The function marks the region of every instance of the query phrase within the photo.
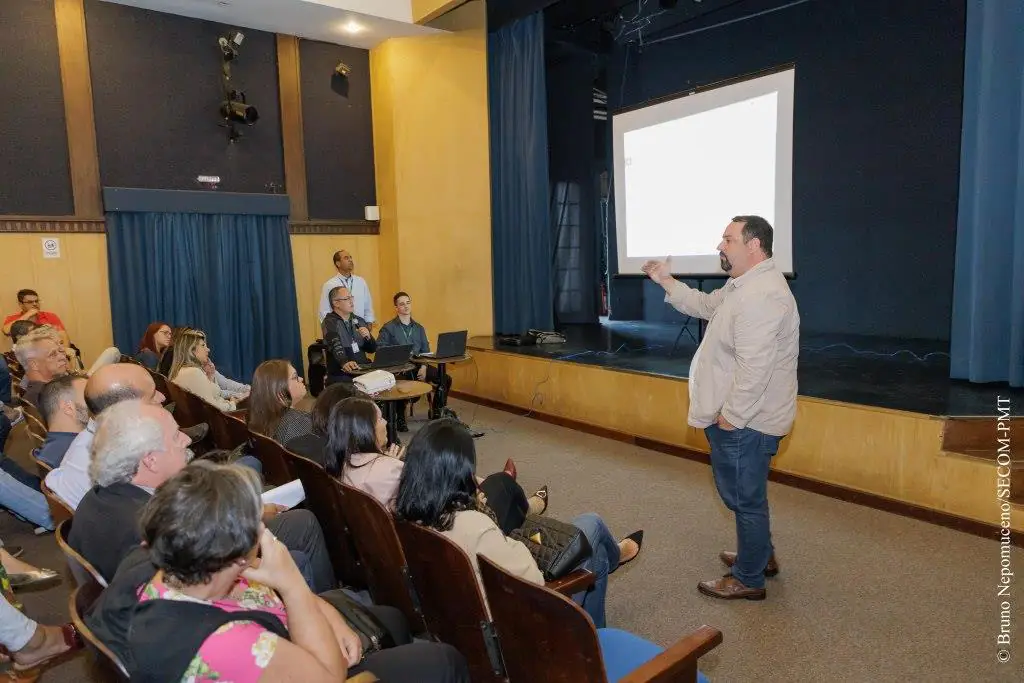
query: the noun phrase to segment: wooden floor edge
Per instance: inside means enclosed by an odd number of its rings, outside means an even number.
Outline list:
[[[771,470],[769,477],[771,481],[835,499],[895,514],[999,542],[1001,528],[995,525],[873,494],[788,473]],[[699,451],[585,423],[533,410],[527,410],[514,405],[457,391],[451,391],[451,397],[502,411],[521,414],[525,417],[641,447],[647,449],[710,465],[709,453]],[[1024,532],[1010,529],[1010,543],[1024,549]]]

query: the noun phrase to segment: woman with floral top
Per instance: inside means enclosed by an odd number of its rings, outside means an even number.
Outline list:
[[[366,654],[358,637],[334,607],[311,592],[284,545],[261,523],[260,482],[252,469],[196,461],[162,486],[145,506],[140,521],[145,545],[123,561],[117,574],[88,619],[93,631],[122,659],[133,680],[252,683],[341,681],[364,670],[387,682],[469,682],[464,659],[452,647],[423,641]]]

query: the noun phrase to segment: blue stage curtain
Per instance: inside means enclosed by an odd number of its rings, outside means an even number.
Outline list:
[[[501,28],[489,36],[488,55],[492,197],[493,292],[495,328],[498,333],[521,333],[531,328],[551,329],[553,325],[552,241],[550,228],[546,93],[543,15],[538,12]]]
[[[206,331],[214,363],[225,376],[248,382],[256,366],[265,359],[286,358],[302,373],[302,358],[291,247],[286,216],[168,213],[111,212],[107,214],[107,234],[111,304],[115,344],[125,353],[133,353],[148,324],[159,319],[175,326],[192,326]]]
[[[967,8],[967,33],[960,191],[951,342],[951,377],[978,382],[1007,381],[1013,386],[1024,386],[1024,3],[969,0]]]

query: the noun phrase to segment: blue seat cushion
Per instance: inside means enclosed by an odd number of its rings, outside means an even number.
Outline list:
[[[605,668],[609,683],[616,683],[625,676],[662,653],[664,649],[629,632],[611,628],[602,628],[597,630],[598,637]],[[698,683],[709,683],[707,678],[702,674],[698,672]]]

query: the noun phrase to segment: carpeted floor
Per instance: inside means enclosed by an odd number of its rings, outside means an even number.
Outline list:
[[[477,442],[481,472],[498,470],[509,456],[516,459],[520,481],[528,492],[546,483],[552,488],[549,514],[566,520],[583,511],[598,511],[618,536],[642,527],[646,533],[642,556],[611,578],[608,601],[609,625],[629,630],[666,646],[703,623],[723,630],[724,644],[702,659],[701,669],[715,682],[847,682],[926,681],[930,683],[978,681],[997,683],[1024,680],[1024,647],[1012,647],[1009,664],[996,663],[999,605],[996,590],[1000,547],[992,541],[772,484],[770,488],[775,543],[783,569],[778,577],[769,581],[767,602],[723,602],[697,594],[696,582],[724,573],[716,554],[734,544],[733,518],[719,501],[707,466],[474,405],[452,402],[461,417],[486,433]],[[8,545],[25,545],[25,560],[64,570],[64,564],[52,536],[34,537],[26,525],[0,513],[0,535]],[[67,619],[67,585],[23,595],[29,615],[48,623]],[[43,681],[88,681],[82,662],[75,660],[45,674]],[[1018,623],[1023,614],[1019,589],[1012,599],[1014,637],[1024,638]],[[1011,559],[1024,575],[1024,552],[1015,549]]]

